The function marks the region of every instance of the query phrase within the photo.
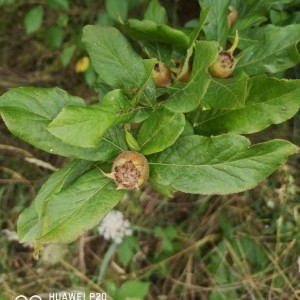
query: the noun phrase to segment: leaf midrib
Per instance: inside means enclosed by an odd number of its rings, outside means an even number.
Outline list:
[[[239,111],[246,110],[249,108],[253,109],[254,106],[257,106],[265,104],[270,105],[272,105],[268,103],[271,102],[276,101],[280,98],[284,96],[286,99],[287,95],[294,93],[298,90],[300,90],[298,87],[288,93],[279,96],[265,101],[260,102],[256,102],[249,105],[244,106],[246,107],[236,109],[234,110],[227,110],[223,113],[205,120],[202,122],[196,122],[197,125],[193,127],[197,127],[200,126],[200,125],[218,118],[226,116],[228,114],[235,113]],[[217,111],[222,111],[222,109],[221,109]],[[247,101],[246,99],[246,103],[247,105]]]
[[[109,184],[111,180],[108,179],[104,184],[97,189],[96,189],[95,193],[94,193],[87,199],[83,201],[82,200],[82,205],[79,206],[73,211],[74,212],[62,221],[57,224],[56,226],[46,233],[42,235],[39,239],[40,239],[47,235],[51,235],[51,233],[55,232],[57,229],[58,228],[71,219],[78,213],[78,211],[82,209],[90,200],[91,199],[102,189],[107,185]]]

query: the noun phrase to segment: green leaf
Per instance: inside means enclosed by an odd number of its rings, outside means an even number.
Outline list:
[[[257,44],[261,43],[262,40],[264,40],[265,36],[268,31],[272,31],[274,29],[274,25],[270,24],[267,25],[258,27],[251,28],[246,30],[239,31],[239,36],[238,49],[243,50],[244,50]],[[232,33],[229,37],[231,40],[235,40],[234,39],[236,32],[231,31],[233,32]]]
[[[150,20],[155,22],[158,24],[166,24],[167,22],[167,16],[165,8],[161,6],[158,0],[151,0],[144,15],[144,19]]]
[[[51,134],[62,140],[65,143],[73,146],[86,148],[91,147],[96,147],[105,133],[116,121],[116,119],[112,112],[107,113],[93,106],[88,107],[66,106],[62,110],[54,120],[49,124],[47,128]]]
[[[189,42],[189,48],[187,49],[185,59],[182,67],[179,74],[178,73],[177,78],[185,77],[187,73],[188,75],[190,71],[190,64],[191,58],[193,54],[196,40],[197,40],[201,30],[204,24],[208,14],[210,10],[210,8],[205,8],[205,7],[201,9],[201,11],[198,24],[193,30],[190,34],[189,37],[190,41]]]
[[[194,126],[195,132],[206,135],[217,134],[227,132],[232,132],[246,134],[257,132],[273,124],[278,124],[292,118],[297,112],[300,106],[300,100],[299,96],[300,90],[300,80],[279,80],[274,78],[270,78],[264,75],[252,77],[249,82],[245,107],[234,110],[212,110],[193,113],[198,116],[190,119]]]
[[[130,127],[129,125],[128,129],[126,126],[124,126],[125,134],[126,141],[130,149],[133,150],[137,151],[141,148],[140,147],[137,141],[131,132],[129,131]]]
[[[247,94],[247,85],[249,77],[245,73],[241,73],[233,77],[224,79],[212,78],[207,90],[206,94],[204,95],[203,102],[203,107],[208,108],[230,109],[244,107]]]
[[[67,66],[69,63],[73,55],[76,48],[76,46],[74,45],[70,45],[72,46],[65,47],[63,50],[62,54],[60,56],[60,60],[63,66]]]
[[[117,133],[118,129],[114,128],[110,129],[107,133],[95,148],[86,148],[71,146],[54,136],[48,131],[47,127],[50,123],[59,113],[65,106],[69,105],[81,107],[85,106],[84,102],[81,98],[73,96],[58,88],[42,88],[22,87],[9,90],[0,97],[0,111],[3,119],[7,127],[13,134],[36,147],[48,152],[65,156],[74,157],[96,161],[105,161],[110,159],[120,152],[121,149],[126,149],[126,143],[121,143],[122,137]]]
[[[97,105],[83,107],[73,106],[65,106],[53,121],[47,126],[50,133],[59,138],[65,143],[74,146],[86,148],[89,147],[96,147],[99,143],[100,140],[108,129],[119,122],[125,119],[130,112],[126,114],[127,111],[130,105],[129,101],[121,90],[114,90],[105,95],[105,96],[101,102]]]
[[[185,84],[179,84],[171,86],[169,90],[172,94],[164,103],[166,107],[173,111],[178,112],[188,112],[193,110],[197,108],[200,104],[206,92],[208,86],[210,82],[211,78],[207,71],[208,67],[215,61],[218,51],[218,44],[215,42],[211,42],[201,41],[195,43],[195,48],[194,59],[192,67],[192,71],[190,76],[190,80]]]
[[[176,191],[177,190],[168,185],[163,185],[159,183],[153,178],[150,176],[148,180],[148,181],[153,189],[164,196],[169,198],[173,197],[173,196]]]
[[[121,200],[125,193],[124,190],[117,190],[114,182],[102,174],[101,170],[95,169],[86,173],[64,190],[52,196],[47,205],[44,216],[45,220],[43,228],[43,234],[39,241],[42,242],[71,242],[77,238],[87,230],[93,227]],[[74,193],[77,196],[74,198]]]
[[[183,114],[179,113],[175,113],[165,108],[154,111],[143,123],[138,133],[137,141],[140,146],[140,151],[146,155],[162,151],[173,144],[183,131],[185,124],[185,119]]]
[[[26,33],[29,34],[33,33],[39,30],[41,26],[43,18],[44,11],[42,6],[36,6],[30,10],[25,16],[25,18],[24,20]]]
[[[192,47],[197,39],[203,26],[204,25],[208,15],[211,9],[210,7],[203,7],[202,6],[201,11],[198,24],[197,25],[194,29],[190,34],[190,39],[189,46]]]
[[[101,82],[114,88],[123,88],[127,89],[140,87],[145,82],[146,74],[142,59],[139,55],[135,53],[128,41],[125,38],[118,30],[112,27],[107,27],[96,25],[89,25],[84,27],[83,32],[83,41],[85,44],[95,70],[98,75]]]
[[[241,42],[243,38],[243,32],[244,30],[247,34],[247,30],[245,29],[252,28],[256,31],[258,30],[258,26],[264,22],[268,20],[268,18],[259,14],[255,15],[251,15],[253,14],[245,16],[242,18],[238,18],[236,22],[236,23],[233,24],[232,28],[230,28],[230,32],[235,33],[236,30],[240,31],[239,32],[240,38],[240,42]],[[239,49],[240,47],[240,43],[239,44]]]
[[[228,290],[222,291],[212,290],[209,295],[209,296],[208,300],[223,300],[234,299],[238,299],[238,294],[236,290]],[[228,284],[228,280],[220,280],[218,276],[219,276],[219,274],[215,274],[216,279],[213,280],[216,280],[217,284]],[[228,269],[228,265],[226,264],[225,266],[224,262],[220,262],[222,263],[221,268],[222,266],[223,270],[224,273],[229,272]],[[226,276],[222,274],[222,278]]]
[[[142,20],[142,21],[134,19],[130,19],[123,25],[125,32],[135,40],[156,42],[170,44],[174,47],[179,50],[187,49],[189,45],[189,39],[187,35],[180,30],[176,29],[164,24],[157,24],[156,22],[149,20]]]
[[[144,106],[148,107],[152,107],[155,106],[156,98],[156,87],[153,79],[152,72],[154,66],[157,61],[154,57],[153,59],[144,59],[143,62],[145,73],[145,75],[143,80],[136,91],[132,99],[133,104],[134,103],[139,103]]]
[[[42,226],[42,218],[48,201],[52,195],[59,192],[67,187],[86,171],[90,166],[92,162],[80,160],[73,160],[67,164],[61,169],[52,174],[48,179],[43,185],[31,206],[27,208],[23,211],[19,217],[18,222],[18,234],[21,242],[25,242],[32,241],[36,239],[41,236]]]
[[[118,259],[122,265],[122,266],[126,267],[133,257],[139,250],[139,245],[137,240],[136,237],[132,236],[125,236],[123,241],[121,245],[118,247],[117,252]]]
[[[128,6],[128,1],[111,0],[107,0],[105,1],[106,11],[107,11],[109,16],[114,20],[117,21],[121,18],[121,20],[125,20],[127,18]]]
[[[49,120],[55,118],[58,113],[64,106],[69,105],[84,106],[85,102],[81,98],[74,96],[69,95],[68,93],[61,89],[57,88],[43,88],[23,87],[19,87],[10,90],[4,94],[0,98],[0,111],[13,110],[11,111],[17,114],[20,113],[31,113],[32,117]],[[28,132],[28,135],[32,135],[32,132]],[[29,123],[31,118],[28,118]]]
[[[126,280],[128,281],[124,282],[118,290],[116,294],[116,296],[115,300],[133,299],[136,300],[143,300],[147,296],[149,288],[149,283],[136,280]]]
[[[207,18],[207,25],[203,27],[207,40],[214,40],[218,41],[223,48],[225,49],[227,36],[229,31],[228,24],[228,9],[230,5],[230,0],[221,0],[223,1],[215,0],[198,0],[202,8],[207,7],[211,7],[210,11]]]
[[[168,65],[169,65],[172,58],[172,49],[171,45],[162,43],[147,41],[146,42],[142,41],[141,43],[140,41],[141,46],[146,54],[150,57],[154,57],[158,59],[159,61],[163,62]]]
[[[285,70],[296,65],[300,60],[300,55],[296,45],[297,45],[300,39],[299,33],[300,31],[300,24],[294,24],[283,27],[276,27],[266,32],[264,39],[252,46],[251,46],[240,53],[238,62],[235,70],[241,70],[245,72],[249,75],[254,75],[266,72],[275,73]]]
[[[252,188],[278,168],[278,166],[286,161],[288,155],[297,153],[298,149],[295,145],[283,140],[275,140],[268,142],[255,145],[251,147],[248,139],[242,136],[230,134],[211,137],[193,136],[188,136],[180,138],[173,146],[160,153],[149,157],[150,171],[151,177],[160,184],[169,186],[180,191],[190,193],[213,194],[226,194],[239,192]]]
[[[252,0],[248,1],[231,1],[232,5],[237,8],[238,12],[239,18],[243,18],[246,16],[253,15],[257,15],[268,16],[270,8],[276,0],[259,0],[253,1],[255,0]]]
[[[185,122],[184,130],[182,132],[180,136],[182,137],[184,136],[193,135],[194,133],[194,129],[191,123],[186,119]]]
[[[66,27],[68,25],[69,21],[69,15],[66,13],[60,13],[57,21],[56,22],[58,26],[62,27]]]
[[[64,30],[60,27],[56,25],[53,25],[48,29],[46,33],[46,37],[49,47],[53,48],[54,49],[59,48],[62,44],[64,37]]]
[[[285,23],[289,17],[289,13],[288,13],[285,11],[278,11],[274,9],[271,9],[270,12],[270,19],[271,23],[279,26]]]
[[[50,242],[55,243],[65,243],[73,241],[87,230],[95,226],[119,201],[124,195],[124,191],[117,191],[114,183],[110,179],[103,175],[101,171],[97,169],[93,169],[84,174],[61,191],[52,194],[42,204],[46,205],[42,217],[38,219],[40,226],[40,232],[34,233],[39,234],[33,238],[40,244]],[[23,217],[19,223],[20,229],[26,222],[26,218]]]

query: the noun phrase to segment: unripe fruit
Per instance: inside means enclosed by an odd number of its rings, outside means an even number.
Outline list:
[[[234,42],[229,50],[225,51],[220,51],[216,60],[210,67],[209,69],[209,73],[213,76],[219,78],[226,78],[231,75],[237,62],[237,60],[233,55],[233,53],[237,46],[238,42],[238,34],[236,30],[236,34]]]
[[[106,176],[114,180],[117,186],[117,190],[124,189],[128,190],[137,189],[143,185],[147,180],[149,176],[149,168],[147,160],[143,154],[133,151],[124,151],[116,157],[113,163],[112,172],[108,174],[103,173]]]
[[[183,83],[187,83],[189,81],[191,72],[191,68],[189,64],[188,67],[186,69],[182,70],[181,71],[178,75],[176,79],[177,81]]]
[[[165,64],[161,62],[157,62],[154,67],[152,71],[152,75],[154,80],[157,87],[166,87],[170,85],[172,81],[172,74],[170,68]]]
[[[234,69],[235,61],[234,56],[229,53],[226,51],[220,51],[218,55],[218,57],[214,64],[210,67],[209,71],[212,76],[219,78],[225,78],[231,75]]]

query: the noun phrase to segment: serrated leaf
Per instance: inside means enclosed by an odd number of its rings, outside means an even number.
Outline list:
[[[113,157],[120,152],[120,149],[126,149],[126,145],[125,141],[122,145],[117,144],[120,140],[115,141],[114,136],[115,128],[112,128],[99,143],[97,147],[93,148],[86,148],[71,146],[54,136],[46,129],[50,123],[66,105],[71,105],[80,107],[84,107],[85,103],[81,98],[73,96],[58,88],[41,88],[23,87],[19,88],[11,89],[0,97],[0,110],[3,120],[10,131],[16,136],[33,145],[38,148],[51,153],[70,157],[74,157],[96,161],[105,161]]]
[[[165,101],[164,100],[164,105],[171,110],[177,112],[188,112],[193,110],[197,108],[200,104],[206,91],[211,79],[207,71],[208,67],[215,61],[217,55],[218,49],[218,44],[215,42],[211,42],[201,41],[195,43],[195,49],[194,58],[190,80],[185,84],[181,84],[175,85],[170,87],[171,96]]]
[[[245,72],[249,75],[255,75],[266,72],[271,73],[276,73],[287,69],[296,65],[300,60],[300,55],[296,46],[300,39],[299,33],[300,31],[300,24],[295,24],[283,27],[276,27],[271,30],[268,30],[263,40],[246,49],[239,54],[239,60],[236,66],[235,70],[241,70]]]
[[[29,34],[33,33],[40,29],[42,23],[44,11],[42,6],[34,6],[25,16],[25,17],[24,21],[26,33]]]
[[[155,111],[144,121],[138,133],[137,140],[140,147],[141,152],[146,155],[158,152],[163,150],[172,145],[180,135],[184,129],[185,123],[185,119],[183,113],[175,113],[165,108],[163,108]]]
[[[116,190],[116,186],[110,179],[104,176],[99,169],[94,169],[85,173],[66,188],[59,192],[51,194],[47,200],[46,206],[44,210],[43,215],[39,220],[40,228],[40,232],[36,231],[37,236],[33,237],[39,244],[51,242],[54,243],[65,243],[73,241],[81,235],[85,231],[95,226],[118,202],[124,195],[124,191]],[[26,223],[26,219],[22,218],[19,223],[20,228]]]
[[[105,95],[100,104],[83,107],[73,106],[65,106],[53,121],[47,127],[50,133],[62,140],[65,143],[73,146],[86,148],[91,147],[96,147],[103,136],[108,129],[126,118],[130,112],[129,110],[131,106],[130,102],[121,90],[113,90]]]
[[[228,9],[230,5],[230,0],[221,0],[223,1],[215,0],[199,0],[201,7],[212,7],[207,17],[207,23],[203,29],[208,40],[213,40],[218,41],[223,48],[225,49],[227,36],[229,31],[228,22]]]
[[[230,109],[244,107],[247,94],[247,85],[249,78],[245,73],[241,73],[233,77],[222,79],[212,78],[207,90],[204,96],[202,105],[206,108]]]
[[[284,140],[275,140],[268,142],[255,145],[250,147],[250,141],[246,138],[242,136],[230,134],[211,137],[193,136],[188,136],[180,138],[173,146],[160,153],[149,157],[150,171],[151,176],[158,184],[169,186],[180,191],[191,193],[212,194],[226,194],[239,192],[252,188],[278,168],[279,165],[285,162],[288,156],[298,152],[298,148],[294,145]]]
[[[247,134],[257,132],[273,124],[278,124],[287,120],[294,116],[297,112],[300,106],[300,100],[299,96],[300,90],[300,80],[279,80],[274,78],[270,78],[264,75],[253,77],[249,80],[248,95],[246,100],[245,107],[233,110],[212,110],[193,113],[195,117],[189,118],[194,125],[195,132],[206,135],[217,134],[227,132],[233,132]]]

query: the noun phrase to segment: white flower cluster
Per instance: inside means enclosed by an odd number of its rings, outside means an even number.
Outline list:
[[[128,236],[132,235],[132,230],[130,227],[130,222],[126,219],[124,217],[123,213],[119,211],[115,210],[111,210],[103,219],[98,228],[98,230],[99,234],[103,236],[106,240],[113,240],[115,243],[120,244],[122,243],[124,236]]]

